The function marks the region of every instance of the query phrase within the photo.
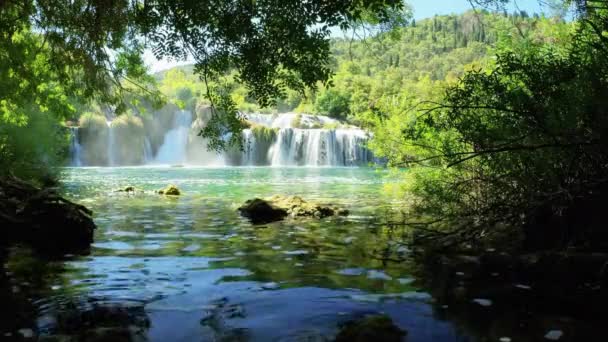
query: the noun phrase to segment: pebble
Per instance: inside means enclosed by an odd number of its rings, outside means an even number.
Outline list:
[[[562,337],[563,333],[561,330],[552,330],[548,332],[547,332],[544,337],[546,339],[556,341],[560,339]]]
[[[277,289],[279,288],[279,284],[275,282],[268,282],[270,283],[266,283],[261,286],[263,288],[261,289],[270,290]]]
[[[343,240],[345,244],[350,244],[357,238],[355,237],[350,236],[350,237],[343,238],[345,239]]]
[[[398,282],[403,285],[407,285],[412,283],[416,280],[413,278],[400,278],[399,277]]]
[[[531,286],[520,284],[516,284],[515,287],[520,289],[529,290],[531,289]]]
[[[29,339],[34,337],[34,332],[32,329],[24,328],[25,329],[21,329],[17,332],[23,336],[23,338]]]
[[[411,250],[407,247],[405,246],[401,246],[397,248],[397,252],[399,253],[406,254],[404,253],[409,253],[410,251]]]
[[[367,274],[367,278],[370,279],[388,280],[392,280],[392,277],[381,271],[371,270],[369,270]]]
[[[484,299],[479,298],[471,300],[475,303],[485,307],[488,307],[492,305],[492,301],[488,299]]]
[[[295,250],[293,251],[287,251],[283,252],[284,254],[289,255],[301,255],[308,254],[308,251],[306,250]]]
[[[503,342],[511,342],[511,338],[507,337],[502,337],[498,339],[500,340],[498,341]]]

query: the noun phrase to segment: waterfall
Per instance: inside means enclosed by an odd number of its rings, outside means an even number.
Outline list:
[[[115,151],[115,142],[114,131],[112,127],[112,121],[108,120],[106,121],[108,128],[108,142],[107,147],[108,165],[111,166],[115,166],[116,164]]]
[[[246,129],[242,131],[244,144],[243,151],[243,157],[240,165],[245,165],[250,166],[255,165],[255,159],[256,153],[258,149],[256,138],[251,129]]]
[[[79,141],[78,127],[70,127],[70,145],[71,165],[74,166],[82,166],[81,157],[82,148]]]
[[[371,153],[365,148],[364,144],[367,139],[365,132],[359,129],[309,129],[285,128],[279,130],[276,141],[269,150],[271,165],[276,166],[293,166],[297,165],[320,166],[349,166],[364,165],[372,161]]]
[[[160,164],[181,164],[187,162],[187,149],[188,137],[192,120],[192,115],[190,111],[182,110],[175,113],[175,116],[172,129],[168,131],[165,135],[163,142],[158,151],[154,162]]]
[[[148,137],[146,136],[144,139],[144,163],[146,163],[146,164],[152,161],[153,161],[153,153],[152,146]]]
[[[72,165],[76,166],[81,165],[88,155],[98,155],[98,146],[107,150],[107,165],[116,166],[136,160],[141,163],[148,164],[236,165],[251,166],[356,166],[365,165],[377,161],[365,146],[369,134],[359,128],[347,125],[329,117],[304,114],[287,113],[271,115],[267,114],[245,114],[246,119],[251,123],[251,128],[242,130],[243,150],[232,149],[221,155],[206,150],[206,141],[197,135],[204,125],[200,118],[193,122],[193,114],[189,111],[182,110],[174,112],[172,122],[165,132],[146,131],[137,142],[138,151],[131,150],[132,146],[117,146],[132,141],[121,135],[131,134],[132,130],[122,129],[117,125],[112,125],[112,121],[107,121],[108,131],[100,132],[75,128],[71,129],[72,138],[71,143]],[[159,136],[164,135],[160,145],[153,139],[155,134]],[[125,156],[125,151],[136,153],[135,159],[132,155]],[[103,141],[103,145],[98,145],[97,141]]]

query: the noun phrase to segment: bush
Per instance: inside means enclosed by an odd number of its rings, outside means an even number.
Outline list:
[[[319,113],[341,120],[345,120],[350,112],[350,96],[332,88],[326,90],[317,97],[315,103],[315,110]]]
[[[276,138],[277,133],[278,129],[276,128],[272,128],[260,125],[252,125],[251,128],[252,133],[255,138],[260,141],[271,142]]]
[[[33,111],[28,114],[27,122],[20,124],[3,123],[0,127],[0,175],[11,173],[23,179],[30,180],[40,184],[55,183],[57,176],[57,167],[61,166],[67,158],[69,147],[69,135],[68,130],[62,127],[53,116],[37,111]]]
[[[291,122],[291,127],[294,128],[302,128],[302,115],[299,113],[297,113],[294,117]]]

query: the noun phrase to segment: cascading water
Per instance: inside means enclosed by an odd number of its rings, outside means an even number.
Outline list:
[[[108,120],[106,121],[108,128],[108,142],[107,147],[108,165],[111,166],[115,166],[116,164],[115,149],[115,142],[114,131],[112,125],[112,121]]]
[[[70,127],[70,144],[71,166],[81,166],[82,164],[81,159],[81,155],[82,147],[79,142],[79,136],[78,132],[79,128],[77,127]]]
[[[377,161],[365,146],[368,136],[366,132],[358,128],[346,125],[330,117],[303,114],[287,113],[271,115],[267,114],[247,114],[246,119],[252,124],[252,128],[243,130],[243,150],[234,150],[222,155],[207,151],[204,140],[196,135],[205,124],[200,117],[194,123],[191,111],[182,110],[174,113],[173,123],[166,133],[160,145],[152,145],[154,135],[150,132],[145,132],[141,153],[140,163],[152,164],[234,165],[257,166],[352,166],[365,165]],[[115,146],[120,142],[125,141],[125,137],[116,135],[131,131],[112,128],[112,121],[107,121],[108,128],[107,135],[101,139],[107,142],[108,165],[113,166],[124,163],[125,158],[117,154],[133,146]],[[73,165],[80,165],[80,149],[84,150],[83,155],[90,155],[95,147],[91,138],[91,131],[86,132],[88,140],[78,144],[77,131],[73,131],[72,150]]]
[[[152,146],[148,137],[145,137],[144,140],[144,163],[146,163],[146,164],[153,161],[153,153]]]
[[[192,114],[190,111],[182,110],[175,113],[173,128],[165,134],[164,140],[158,151],[154,162],[160,164],[179,164],[187,162],[187,149],[188,137],[192,120]]]
[[[276,141],[269,150],[271,165],[276,166],[308,165],[313,166],[348,166],[365,165],[373,160],[372,153],[363,146],[367,138],[365,132],[359,129],[307,129],[285,128],[279,130]]]

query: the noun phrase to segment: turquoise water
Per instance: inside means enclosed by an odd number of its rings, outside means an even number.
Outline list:
[[[385,263],[377,255],[400,257],[408,253],[407,249],[394,242],[398,233],[374,224],[398,199],[387,194],[383,187],[391,179],[386,171],[364,168],[194,168],[138,167],[134,168],[68,168],[63,173],[66,195],[92,208],[98,228],[91,255],[73,258],[57,266],[63,270],[45,278],[37,287],[37,316],[44,318],[54,313],[63,303],[76,298],[96,301],[142,304],[151,323],[145,337],[153,341],[211,341],[220,339],[254,341],[320,341],[334,336],[340,323],[364,313],[381,312],[390,315],[396,324],[409,332],[408,341],[463,340],[452,324],[436,318],[430,296],[419,289],[411,273],[403,263]],[[270,196],[274,194],[297,195],[350,209],[350,217],[315,220],[289,220],[256,227],[239,215],[236,208],[248,198]],[[206,318],[218,300],[231,308],[232,314],[222,314],[221,323],[208,324]],[[184,193],[179,197],[163,197],[152,192],[168,184],[176,184]],[[142,190],[135,194],[118,193],[113,190],[130,185]],[[37,324],[43,332],[45,320]]]

